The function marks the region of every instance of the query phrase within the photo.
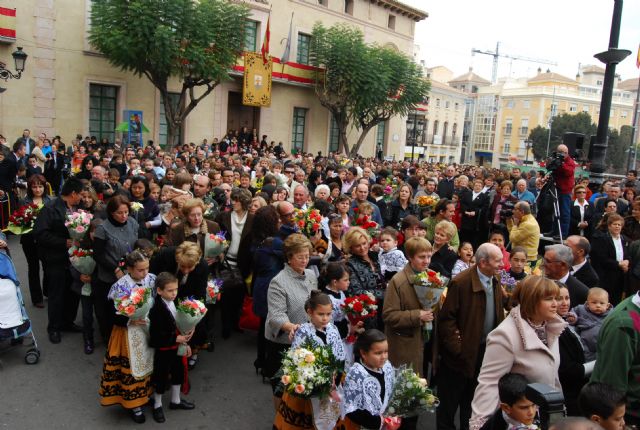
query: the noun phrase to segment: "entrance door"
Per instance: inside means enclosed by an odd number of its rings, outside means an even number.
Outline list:
[[[256,107],[246,106],[242,104],[242,94],[238,92],[229,91],[228,96],[227,130],[240,130],[246,126],[249,132],[253,129],[259,130],[260,109]]]

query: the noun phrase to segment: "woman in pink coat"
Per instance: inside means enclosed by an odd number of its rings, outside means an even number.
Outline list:
[[[514,292],[512,297],[519,305],[513,308],[506,319],[488,335],[485,354],[472,404],[472,416],[470,422],[470,430],[480,429],[484,423],[499,408],[498,380],[504,375],[511,372],[524,375],[530,383],[543,383],[562,391],[558,376],[559,360],[559,337],[567,324],[557,314],[557,299],[559,288],[555,281],[537,276],[530,276],[520,283]]]

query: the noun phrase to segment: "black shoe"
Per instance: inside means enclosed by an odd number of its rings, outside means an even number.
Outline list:
[[[195,404],[187,401],[183,399],[181,399],[180,403],[176,404],[174,403],[170,403],[168,408],[174,410],[178,409],[185,410],[190,410],[195,408]]]
[[[88,340],[87,338],[84,343],[84,353],[88,355],[92,354],[94,351],[94,344],[93,340]]]
[[[136,414],[133,409],[132,411],[131,409],[130,414],[132,419],[135,423],[140,424],[144,423],[146,420],[144,413],[141,412],[141,413]]]
[[[61,335],[59,331],[51,331],[53,332],[49,332],[49,339],[51,343],[55,344],[59,344],[61,341]]]
[[[215,348],[215,344],[214,344],[213,340],[209,342],[207,346],[207,351],[210,352],[214,352]]]
[[[256,359],[253,364],[255,369],[256,375],[258,375],[260,370],[261,370],[263,366],[262,361],[263,360],[257,359]]]
[[[83,330],[83,328],[74,323],[69,324],[71,325],[67,325],[63,327],[62,331],[77,333],[81,333]]]
[[[198,361],[197,359],[189,358],[187,364],[189,372],[195,368]]]
[[[164,413],[162,407],[157,407],[159,408],[154,408],[152,413],[153,417],[154,420],[158,423],[162,423],[166,422]]]

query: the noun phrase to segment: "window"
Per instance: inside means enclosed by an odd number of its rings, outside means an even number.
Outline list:
[[[551,102],[551,116],[553,117],[557,115],[558,107],[558,106],[557,102],[553,102],[552,104]]]
[[[505,141],[503,147],[503,153],[505,154],[509,154],[510,150],[510,141]]]
[[[428,130],[429,120],[425,119],[421,130],[421,134],[418,135],[417,139],[419,143],[423,146],[425,145],[426,141],[426,135]]]
[[[394,15],[389,15],[388,20],[388,28],[394,30],[395,30],[396,18]]]
[[[318,3],[319,5],[327,7],[328,5],[328,0],[318,0]]]
[[[309,64],[309,55],[311,35],[300,33],[298,35],[297,54],[296,61],[300,64]]]
[[[569,108],[569,112],[577,112],[577,104],[570,104]]]
[[[523,135],[528,135],[528,118],[524,118],[522,119],[521,120],[521,125],[520,134]]]
[[[448,109],[450,108],[450,101],[445,101],[445,108]]]
[[[90,84],[90,115],[89,134],[97,137],[99,141],[103,138],[108,138],[110,142],[115,142],[116,115],[118,87],[114,86],[95,84]]]
[[[506,119],[505,125],[505,129],[504,134],[507,135],[511,135],[512,133],[512,128],[513,124],[512,123],[512,119]]]
[[[167,122],[165,114],[165,106],[163,101],[161,98],[160,102],[159,117],[159,144],[163,147],[167,146],[168,131]],[[169,93],[170,102],[175,110],[178,105],[180,96],[178,93]],[[181,143],[182,128],[180,128],[173,142],[172,146],[175,146]]]
[[[293,112],[292,131],[292,151],[296,151],[297,154],[303,151],[305,138],[305,129],[306,117],[307,109],[295,107]]]
[[[454,146],[456,143],[457,125],[457,124],[458,123],[454,123],[452,127],[451,142]]]
[[[330,124],[329,143],[329,147],[328,152],[337,152],[339,149],[339,129],[337,123],[334,118],[332,114],[330,114]]]
[[[525,109],[529,109],[530,107],[530,100],[523,100],[523,108]]]
[[[437,121],[436,119],[433,124],[433,133],[432,144],[435,144],[436,139],[436,135],[438,135],[439,123],[438,119]]]
[[[622,110],[621,113],[621,118],[627,118],[628,114],[628,111],[624,110]]]
[[[255,52],[257,48],[258,21],[248,20],[246,24],[245,41],[244,46],[244,50],[248,52]]]
[[[583,107],[582,111],[585,112],[589,112],[590,108],[588,105],[583,105]]]
[[[510,109],[514,108],[514,101],[512,100],[508,100],[506,104],[506,108]]]
[[[454,105],[455,110],[457,111],[459,108],[459,104],[457,101]]]
[[[353,15],[354,11],[353,12],[354,6],[354,0],[345,0],[345,10],[344,10],[346,14]]]
[[[440,100],[438,97],[436,100],[436,107],[440,107]]]
[[[446,144],[446,141],[448,129],[449,124],[448,121],[445,121],[443,126],[442,139],[442,144]]]
[[[603,85],[603,81],[601,80],[597,80],[596,83],[597,86],[601,86]]]
[[[376,148],[382,148],[384,144],[385,135],[386,129],[386,121],[384,121],[379,123],[377,127],[376,138]]]

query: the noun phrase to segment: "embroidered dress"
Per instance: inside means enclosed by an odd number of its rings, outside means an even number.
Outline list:
[[[406,265],[408,261],[404,255],[403,252],[396,248],[386,251],[380,250],[378,256],[378,261],[380,266],[380,270],[382,274],[386,277],[388,272],[394,274],[402,270]]]
[[[341,306],[343,305],[346,298],[346,295],[341,291],[335,291],[328,289],[323,290],[328,294],[331,300],[333,312],[332,313],[332,319],[341,336],[345,353],[345,370],[348,370],[354,362],[353,343],[346,342],[349,334],[349,323]]]
[[[127,324],[128,320],[123,316],[116,316],[116,322],[112,330],[104,362],[99,391],[101,405],[106,406],[118,404],[127,409],[131,409],[145,405],[148,401],[152,391],[150,374],[142,378],[138,379],[133,376],[131,368],[131,359],[137,357],[136,353],[130,350]],[[124,293],[129,293],[133,287],[140,286],[151,289],[153,295],[156,275],[148,274],[141,282],[136,283],[128,274],[121,278],[111,287],[108,296],[110,301]]]

